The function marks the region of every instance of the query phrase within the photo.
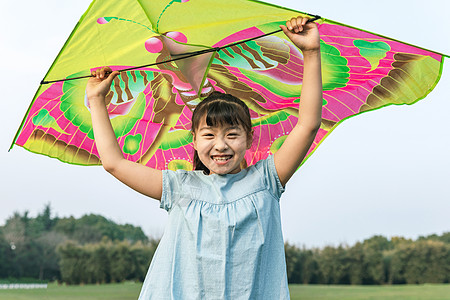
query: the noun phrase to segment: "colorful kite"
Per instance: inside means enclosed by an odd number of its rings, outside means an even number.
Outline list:
[[[275,33],[286,20],[294,16],[308,14],[256,1],[232,0],[223,1],[207,0],[115,0],[94,0],[75,28],[42,82],[12,143],[33,152],[43,154],[71,164],[96,165],[100,162],[94,139],[89,108],[85,95],[86,77],[92,67],[110,66],[115,70],[125,70],[117,77],[107,98],[111,121],[120,146],[126,158],[157,169],[192,169],[193,150],[191,145],[190,122],[192,111],[201,100],[214,90],[230,93],[245,101],[250,108],[254,130],[254,143],[245,158],[248,166],[277,151],[297,121],[297,110],[302,84],[303,56],[281,32]],[[319,17],[316,21],[320,30],[323,73],[323,122],[308,156],[335,127],[347,118],[392,104],[412,104],[425,97],[438,82],[442,69],[444,55],[416,47]]]

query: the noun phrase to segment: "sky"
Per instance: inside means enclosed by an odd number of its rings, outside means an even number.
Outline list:
[[[344,244],[351,245],[375,235],[390,237],[401,236],[414,239],[421,235],[441,234],[450,230],[450,134],[446,131],[449,126],[450,98],[450,66],[447,58],[440,82],[426,98],[411,106],[398,106],[385,108],[346,120],[326,139],[289,182],[281,200],[283,232],[286,241],[299,246],[316,247]],[[139,226],[151,237],[162,236],[167,217],[166,211],[160,209],[158,201],[138,194],[120,183],[100,167],[83,167],[66,164],[54,159],[31,153],[17,146],[7,152],[25,113],[41,81],[79,19],[90,4],[90,0],[72,0],[10,1],[0,0],[0,72],[1,102],[5,112],[0,118],[0,226],[15,212],[29,211],[30,216],[35,217],[49,202],[56,217],[80,217],[85,214],[99,214],[121,224],[127,223]],[[268,2],[313,14],[441,53],[450,54],[450,2],[433,0],[425,1],[353,1],[276,1]]]

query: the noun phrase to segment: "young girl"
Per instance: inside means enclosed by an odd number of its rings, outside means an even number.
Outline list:
[[[286,184],[301,163],[312,143],[321,122],[322,90],[319,33],[316,24],[299,17],[287,21],[286,26],[280,26],[291,41],[302,51],[304,58],[304,72],[298,122],[278,151],[273,155],[245,169],[240,168],[245,154],[252,144],[252,130],[249,110],[242,101],[230,95],[215,92],[201,102],[194,111],[192,119],[192,130],[195,153],[194,162],[196,171],[159,171],[124,159],[111,126],[105,104],[105,97],[117,72],[105,75],[112,70],[106,67],[93,72],[87,86],[87,96],[89,100],[96,143],[104,168],[119,180],[139,192],[161,201],[161,207],[168,211],[169,217],[167,227],[154,256],[142,289],[140,299],[289,299],[284,250],[280,218],[279,200]]]

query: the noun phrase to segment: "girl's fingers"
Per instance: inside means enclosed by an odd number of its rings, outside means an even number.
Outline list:
[[[302,22],[301,20],[302,24],[302,25],[306,25],[307,21],[308,23],[309,18],[302,18]]]
[[[102,78],[107,77],[108,77],[108,75],[112,73],[112,69],[111,68],[107,66],[108,67],[103,67],[102,70],[103,73],[101,74],[103,75]]]
[[[288,27],[284,25],[280,25],[280,27],[286,35],[287,36],[289,36],[291,33]]]
[[[295,33],[299,32],[299,28],[297,20],[297,18],[291,18],[291,19],[287,21],[286,25],[291,32],[295,32]]]
[[[103,68],[92,70],[91,73],[92,77],[94,77],[98,79],[102,79],[106,78],[112,73],[118,73],[114,75],[114,77],[118,74],[120,74],[116,71],[117,72],[112,72],[112,69],[109,67],[101,67]]]
[[[111,72],[113,71],[108,71],[106,75],[108,80],[109,80],[110,85],[114,79],[118,74],[119,76],[119,72],[117,71]]]
[[[106,67],[102,67],[100,70],[99,78],[100,77],[102,80],[105,76],[106,71],[105,73],[105,71]]]
[[[296,20],[295,21],[297,25],[298,31],[295,32],[297,33],[303,31],[303,25],[305,24],[304,19],[306,18],[298,17],[294,19]]]
[[[298,17],[294,17],[286,22],[286,26],[291,32],[296,33],[302,32],[304,28],[303,28],[306,24],[308,20],[308,18]]]

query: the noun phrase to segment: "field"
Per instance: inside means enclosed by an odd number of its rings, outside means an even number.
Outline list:
[[[385,300],[422,299],[427,300],[450,299],[450,284],[441,284],[437,285],[428,284],[424,285],[408,285],[386,286],[334,286],[312,285],[290,285],[291,297],[292,300],[322,299],[369,300],[381,299]],[[69,286],[50,284],[47,289],[19,290],[0,290],[0,300],[54,300],[58,299],[71,300],[100,300],[104,299],[119,300],[137,300],[141,284],[127,282],[127,283],[120,284]]]

